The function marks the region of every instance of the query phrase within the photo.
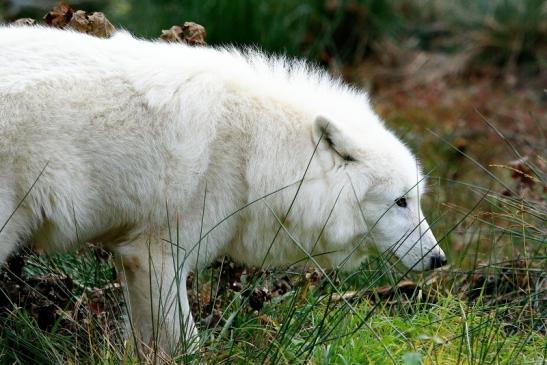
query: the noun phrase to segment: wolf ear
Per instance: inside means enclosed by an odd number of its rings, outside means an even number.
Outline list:
[[[351,141],[340,129],[327,118],[319,115],[314,122],[314,135],[315,143],[320,143],[320,145],[325,145],[334,153],[345,162],[353,162],[357,160],[350,154],[351,145]]]

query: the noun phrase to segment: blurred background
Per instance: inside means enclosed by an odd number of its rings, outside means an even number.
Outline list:
[[[301,1],[287,0],[268,1],[254,0],[155,0],[75,0],[67,2],[75,9],[104,12],[114,24],[146,38],[156,38],[161,30],[189,19],[205,26],[208,32],[208,41],[212,44],[236,43],[242,45],[259,45],[269,51],[286,53],[330,64],[354,65],[375,54],[384,62],[397,62],[403,50],[419,50],[460,57],[451,60],[453,72],[470,70],[471,64],[490,63],[510,71],[526,63],[531,72],[539,71],[541,61],[546,62],[547,6],[545,0],[305,0]],[[58,2],[54,0],[1,0],[0,15],[7,20],[25,17],[40,18]],[[392,42],[391,47],[385,48],[386,42]]]

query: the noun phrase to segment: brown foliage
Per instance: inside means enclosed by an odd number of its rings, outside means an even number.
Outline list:
[[[176,25],[167,30],[162,30],[162,34],[160,35],[160,39],[170,42],[178,42],[185,43],[191,45],[205,45],[206,31],[204,27],[196,23],[190,22],[185,22],[182,26]]]
[[[69,22],[72,17],[74,11],[69,5],[62,1],[45,15],[43,19],[47,25],[62,28],[66,26]]]
[[[108,20],[103,13],[99,12],[87,13],[82,10],[77,10],[73,15],[68,24],[68,27],[75,30],[80,32],[89,34],[97,37],[104,38],[109,38],[116,31],[114,27]]]
[[[46,25],[63,29],[68,29],[92,35],[101,38],[109,38],[115,33],[116,29],[102,12],[94,12],[88,13],[82,10],[75,10],[69,5],[62,1],[45,15],[43,19]],[[15,20],[12,24],[23,26],[37,25],[36,20],[31,18],[22,18]]]

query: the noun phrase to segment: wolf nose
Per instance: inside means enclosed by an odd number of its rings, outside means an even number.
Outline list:
[[[430,269],[432,270],[443,266],[447,264],[447,260],[445,256],[441,254],[437,254],[431,257],[431,265]]]

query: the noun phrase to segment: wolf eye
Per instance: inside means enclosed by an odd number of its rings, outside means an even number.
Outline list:
[[[401,197],[397,199],[396,198],[395,202],[397,206],[405,208],[406,206],[407,208],[407,203],[405,198],[403,197]]]

